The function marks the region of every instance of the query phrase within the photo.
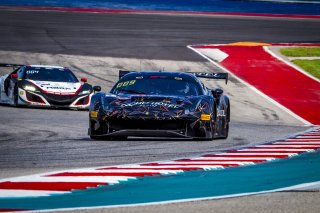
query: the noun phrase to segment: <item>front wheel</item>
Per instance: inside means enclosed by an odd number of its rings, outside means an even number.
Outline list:
[[[228,120],[224,129],[224,136],[222,136],[223,139],[227,139],[229,134],[229,123]]]
[[[90,137],[92,140],[107,141],[112,141],[110,140],[118,141],[122,141],[127,140],[127,137],[125,136],[112,137],[108,136],[96,136],[90,135]]]
[[[229,134],[229,130],[230,116],[230,105],[228,102],[227,114],[225,122],[224,130],[224,134],[222,135],[225,135],[221,138],[226,139],[227,139]]]
[[[18,89],[17,85],[16,85],[13,92],[13,106],[15,107],[19,107],[18,100],[19,98]]]
[[[102,137],[90,135],[90,139],[95,140],[103,140],[103,138]]]

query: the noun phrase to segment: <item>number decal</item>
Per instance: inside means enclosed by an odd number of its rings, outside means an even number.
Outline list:
[[[117,88],[123,87],[122,86],[123,82],[121,82],[117,84]]]
[[[129,84],[130,85],[131,85],[135,84],[136,80],[131,80]]]
[[[132,81],[127,81],[118,83],[116,87],[117,88],[124,87],[130,85],[128,86],[133,85],[136,83],[136,80],[130,80]]]
[[[37,70],[27,70],[26,73],[29,74],[38,74],[40,72]]]

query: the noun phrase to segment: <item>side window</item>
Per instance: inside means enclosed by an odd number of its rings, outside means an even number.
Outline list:
[[[207,89],[203,83],[201,81],[201,85],[203,90],[206,95],[207,93]]]
[[[22,79],[23,78],[23,74],[25,69],[25,67],[21,67],[18,71],[17,73],[18,75],[18,79]]]

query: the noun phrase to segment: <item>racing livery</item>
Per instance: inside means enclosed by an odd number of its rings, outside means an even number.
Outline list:
[[[9,104],[15,106],[25,106],[48,107],[70,108],[81,109],[88,109],[93,91],[91,84],[86,83],[87,79],[83,77],[80,82],[70,69],[58,66],[34,65],[20,65],[0,64],[3,67],[17,67],[12,73],[0,77],[0,103]]]
[[[179,137],[210,140],[216,138],[228,138],[230,115],[230,105],[228,97],[223,94],[223,90],[219,88],[211,89],[205,87],[198,77],[217,79],[228,79],[227,73],[196,73],[174,72],[154,72],[150,71],[144,72],[120,71],[119,75],[120,79],[114,86],[109,93],[101,92],[95,93],[92,97],[89,109],[89,124],[88,133],[92,139],[125,139],[129,136],[156,137]]]

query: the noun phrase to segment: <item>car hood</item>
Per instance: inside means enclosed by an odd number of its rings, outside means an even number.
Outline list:
[[[130,95],[124,96],[106,95],[104,103],[104,109],[108,114],[112,113],[113,116],[120,116],[125,115],[129,117],[132,116],[143,116],[150,117],[150,115],[157,117],[173,117],[177,115],[182,117],[187,116],[198,117],[202,113],[210,113],[210,107],[209,102],[205,100],[205,97],[200,96],[196,97],[192,96],[188,97],[172,96],[146,95]]]
[[[81,83],[79,82],[74,83],[66,82],[57,82],[43,81],[39,81],[29,80],[29,81],[37,86],[43,90],[43,91],[51,93],[76,93],[79,89],[81,87]]]

